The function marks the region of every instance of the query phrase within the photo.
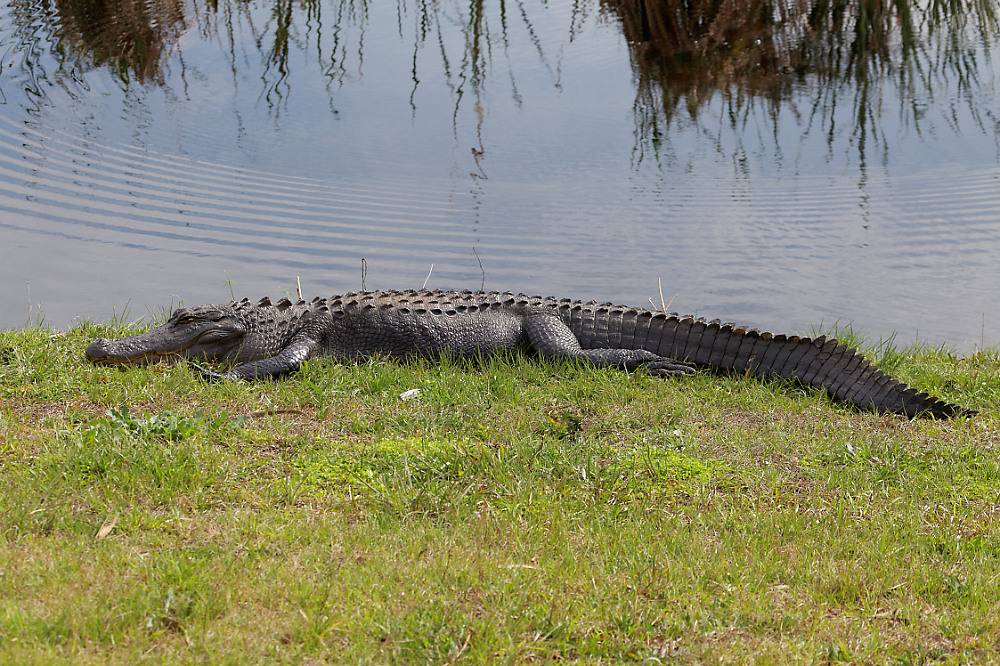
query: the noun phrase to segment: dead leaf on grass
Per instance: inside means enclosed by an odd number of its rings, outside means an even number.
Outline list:
[[[106,519],[95,535],[95,539],[98,541],[105,539],[111,532],[116,524],[118,517],[118,513],[113,516]]]

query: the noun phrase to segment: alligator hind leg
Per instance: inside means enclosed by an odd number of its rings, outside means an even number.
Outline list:
[[[622,368],[631,371],[642,370],[651,374],[665,376],[689,374],[695,372],[694,366],[641,349],[583,349],[577,338],[564,322],[558,317],[549,313],[528,314],[524,326],[524,333],[532,350],[546,358],[579,360],[599,366],[610,366]]]

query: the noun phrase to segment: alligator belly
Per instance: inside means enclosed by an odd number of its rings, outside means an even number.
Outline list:
[[[450,356],[456,358],[472,358],[515,350],[523,346],[523,325],[520,317],[493,311],[465,313],[426,310],[419,312],[402,309],[366,313],[364,317],[353,317],[349,314],[339,317],[327,338],[327,348],[331,354],[340,358],[367,358],[375,356],[398,358]]]

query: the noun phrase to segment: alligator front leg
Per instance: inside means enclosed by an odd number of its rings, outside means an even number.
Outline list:
[[[302,363],[315,354],[319,348],[319,342],[309,338],[295,339],[276,356],[239,365],[225,372],[219,373],[214,372],[192,363],[206,379],[223,379],[254,380],[280,376],[298,370]]]
[[[631,371],[641,370],[657,376],[673,376],[690,374],[696,371],[693,365],[658,355],[643,349],[583,349],[577,338],[564,322],[556,316],[545,313],[527,315],[524,330],[531,348],[546,358],[570,359],[588,362],[598,366],[609,366],[622,368]]]

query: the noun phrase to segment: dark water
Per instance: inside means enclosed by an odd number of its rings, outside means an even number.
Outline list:
[[[734,0],[707,18],[693,1],[679,24],[670,23],[672,0],[657,5],[610,2],[386,3],[266,0],[8,1],[0,19],[0,327],[15,328],[40,318],[58,328],[127,311],[131,319],[177,304],[294,293],[298,275],[306,297],[360,289],[364,258],[368,288],[415,287],[436,287],[479,288],[502,289],[658,306],[657,277],[672,308],[789,332],[849,322],[875,336],[943,343],[968,351],[1000,340],[1000,130],[996,12],[991,3],[914,3],[906,16],[889,9],[864,24],[856,3],[822,18],[761,0]]]

